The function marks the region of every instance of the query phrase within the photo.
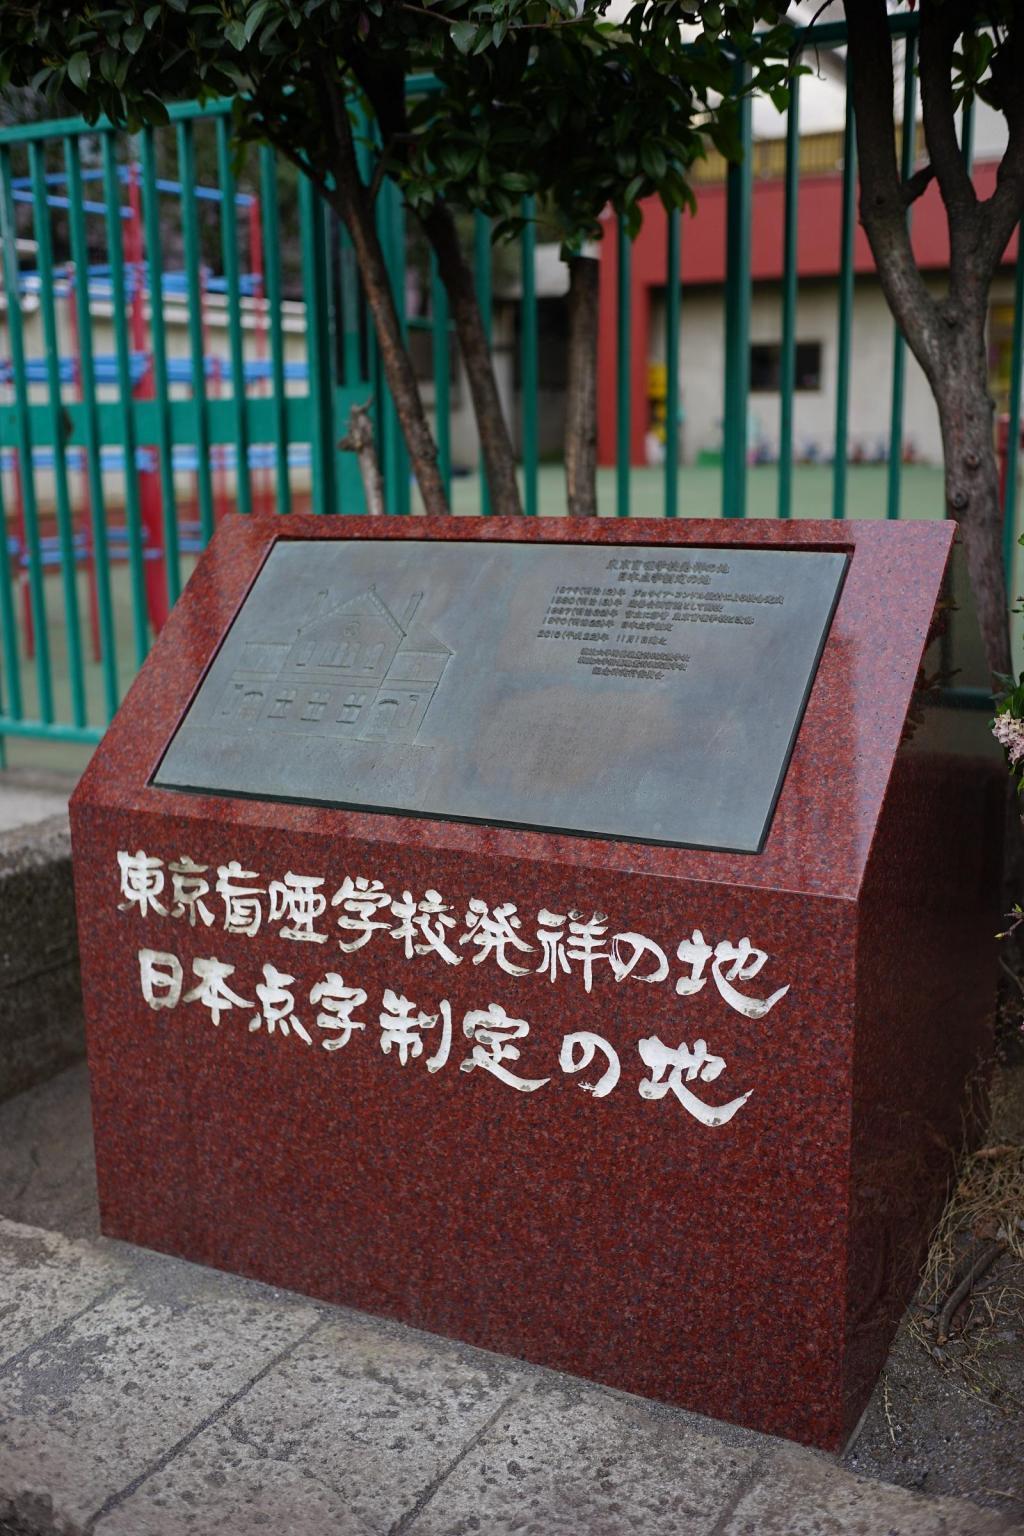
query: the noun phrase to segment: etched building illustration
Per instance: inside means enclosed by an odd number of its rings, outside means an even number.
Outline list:
[[[415,620],[423,593],[414,594],[399,619],[372,588],[338,606],[330,606],[327,593],[321,593],[312,612],[293,638],[248,641],[220,701],[212,725],[263,730],[283,729],[295,733],[347,739],[411,742],[416,736],[452,651]]]

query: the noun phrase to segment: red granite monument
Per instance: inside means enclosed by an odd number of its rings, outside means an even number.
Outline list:
[[[217,533],[78,787],[71,814],[102,1222],[105,1233],[827,1449],[841,1446],[864,1408],[917,1270],[963,1131],[967,1086],[990,1049],[1003,777],[980,711],[945,708],[933,674],[951,658],[933,639],[954,538],[951,524],[356,519],[229,519]]]

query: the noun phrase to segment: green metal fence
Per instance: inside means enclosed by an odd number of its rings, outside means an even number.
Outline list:
[[[0,334],[0,522],[8,542],[0,580],[0,756],[9,737],[92,743],[98,738],[224,509],[361,513],[364,500],[355,462],[338,448],[353,403],[372,401],[388,514],[407,514],[413,505],[408,463],[394,407],[384,383],[347,236],[310,185],[261,147],[236,176],[228,142],[229,102],[172,106],[169,126],[130,139],[111,124],[66,120],[0,130],[0,233],[3,249],[3,330]],[[749,100],[740,121],[745,158],[727,171],[721,515],[748,516],[748,415],[751,316],[752,136]],[[404,327],[429,336],[429,375],[442,475],[453,486],[450,379],[454,347],[442,285],[433,264],[423,271],[430,304],[408,314],[405,213],[394,185],[383,183],[376,204],[380,230]],[[793,515],[800,91],[797,81],[787,121],[781,299],[781,411],[775,516]],[[856,180],[852,110],[847,102],[844,142],[832,516],[846,516]],[[517,339],[524,509],[539,513],[539,356],[533,208],[515,253],[521,289]],[[617,449],[613,511],[626,517],[635,509],[635,476],[630,464],[632,330],[629,239],[617,228]],[[1016,265],[1013,363],[1006,459],[1006,559],[1010,566],[1015,544],[1024,282],[1024,252]],[[901,516],[905,349],[894,329],[886,513]],[[682,286],[670,280],[665,294],[667,420],[679,417]],[[477,290],[490,328],[493,256],[487,219],[476,216],[471,238]],[[891,19],[893,38],[905,40],[902,87],[904,120],[913,122],[916,16]],[[682,470],[677,433],[668,430],[659,511],[677,515]],[[831,24],[793,33],[793,52],[843,45],[845,26]],[[667,220],[667,271],[678,275],[683,231],[677,213]],[[480,467],[475,511],[489,512],[486,479]],[[904,173],[911,169],[915,135],[906,134],[902,149]],[[408,82],[412,93],[434,88],[422,77]],[[962,148],[970,159],[970,119]]]

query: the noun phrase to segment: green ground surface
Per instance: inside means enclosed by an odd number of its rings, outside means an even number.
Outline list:
[[[721,469],[701,466],[685,466],[680,469],[678,516],[717,519],[721,510]],[[942,471],[935,467],[910,464],[902,469],[901,515],[909,518],[943,516]],[[850,465],[847,480],[847,515],[852,518],[876,518],[885,516],[888,469],[886,465]],[[825,465],[802,465],[794,468],[793,513],[798,518],[830,518],[832,511],[832,468]],[[664,516],[664,470],[643,468],[630,471],[630,515],[642,517]],[[774,464],[748,468],[748,516],[775,518],[777,509],[778,471]],[[545,465],[540,470],[541,515],[561,515],[565,503],[561,465]],[[458,513],[474,513],[479,507],[479,480],[476,476],[457,478],[453,485],[454,510]],[[615,515],[616,476],[613,468],[598,471],[598,494],[600,515]]]
[[[63,594],[59,573],[47,574],[46,588],[55,720],[70,723],[69,656]],[[81,771],[92,748],[74,743],[11,737],[6,740],[7,765],[54,771]],[[720,514],[721,472],[713,467],[682,467],[679,482],[679,516],[716,519]],[[116,618],[118,673],[122,697],[137,669],[128,571],[124,563],[113,567],[112,584]],[[942,475],[938,468],[909,465],[903,469],[901,514],[908,518],[934,518],[943,516]],[[852,518],[879,518],[885,516],[887,473],[885,465],[850,465],[847,484],[847,514]],[[832,504],[832,472],[828,466],[798,466],[794,472],[794,517],[829,518]],[[92,660],[88,634],[88,589],[84,570],[77,577],[89,725],[103,726],[104,720],[102,668]],[[630,510],[633,517],[661,517],[664,513],[664,476],[659,469],[632,470]],[[748,471],[748,504],[751,517],[775,517],[778,479],[775,466],[755,466]],[[543,466],[540,475],[541,515],[559,516],[564,504],[561,466]],[[453,484],[453,509],[459,515],[473,515],[479,508],[479,479],[475,476],[458,477]],[[35,663],[23,655],[20,659],[24,716],[38,715]],[[599,471],[599,503],[602,516],[614,516],[616,487],[614,469]],[[183,580],[195,561],[183,561]]]

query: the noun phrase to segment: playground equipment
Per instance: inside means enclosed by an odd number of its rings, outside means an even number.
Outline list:
[[[80,317],[119,300],[112,264],[53,263],[47,253],[37,267],[17,269],[18,304],[53,304],[56,326],[70,340],[68,353],[24,360],[26,384],[57,387],[82,402],[86,365],[97,390],[119,385],[119,356],[94,352],[84,361]],[[81,212],[119,218],[123,232],[123,291],[128,313],[130,391],[134,400],[154,400],[157,393],[154,312],[159,304],[163,321],[168,305],[188,303],[189,275],[185,270],[158,272],[158,290],[147,255],[140,192],[141,165],[135,161],[116,166],[116,182],[127,195],[113,210],[107,202],[82,198]],[[139,526],[107,524],[106,561],[131,560],[134,533],[140,546],[146,614],[153,633],[160,631],[170,607],[165,559],[165,514],[159,445],[142,442],[131,456],[138,482]],[[249,270],[237,273],[234,286],[247,309],[253,344],[242,365],[241,393],[265,393],[271,385],[260,197],[255,193],[196,184],[190,189],[194,200],[222,203],[228,195],[245,217]],[[94,522],[86,452],[82,448],[32,447],[32,470],[53,473],[70,473],[76,482],[71,550],[75,563],[88,573],[89,625],[94,660],[102,659]],[[31,559],[23,490],[25,470],[17,447],[0,453],[0,473],[7,469],[14,485],[13,530],[7,530],[7,548],[17,570],[26,656],[34,655],[35,641],[30,583]],[[216,401],[235,389],[232,358],[220,355],[210,344],[213,301],[228,294],[230,279],[199,265],[200,331],[203,343],[200,364],[208,397]],[[209,459],[214,479],[213,518],[218,521],[231,504],[230,477],[238,484],[239,464],[234,443],[210,444]],[[247,456],[256,506],[273,505],[274,444],[249,444]],[[172,446],[170,474],[196,476],[197,494],[184,497],[185,506],[198,504],[199,451],[195,445]],[[195,394],[195,363],[193,357],[163,359],[166,382]],[[66,172],[44,175],[46,209],[71,209]],[[101,474],[127,479],[131,463],[124,447],[114,445],[101,449]],[[10,200],[33,204],[39,217],[39,174],[10,179]],[[198,552],[203,542],[199,521],[187,517],[177,523],[177,546],[181,553]],[[61,566],[63,544],[59,535],[39,529],[39,551],[44,568]],[[156,192],[181,199],[188,191],[182,182],[156,178]],[[0,357],[0,388],[15,390],[15,362]],[[78,168],[81,183],[102,181],[103,168]],[[286,378],[306,380],[307,367],[303,362],[285,367]],[[287,455],[292,466],[308,459],[308,451]]]

